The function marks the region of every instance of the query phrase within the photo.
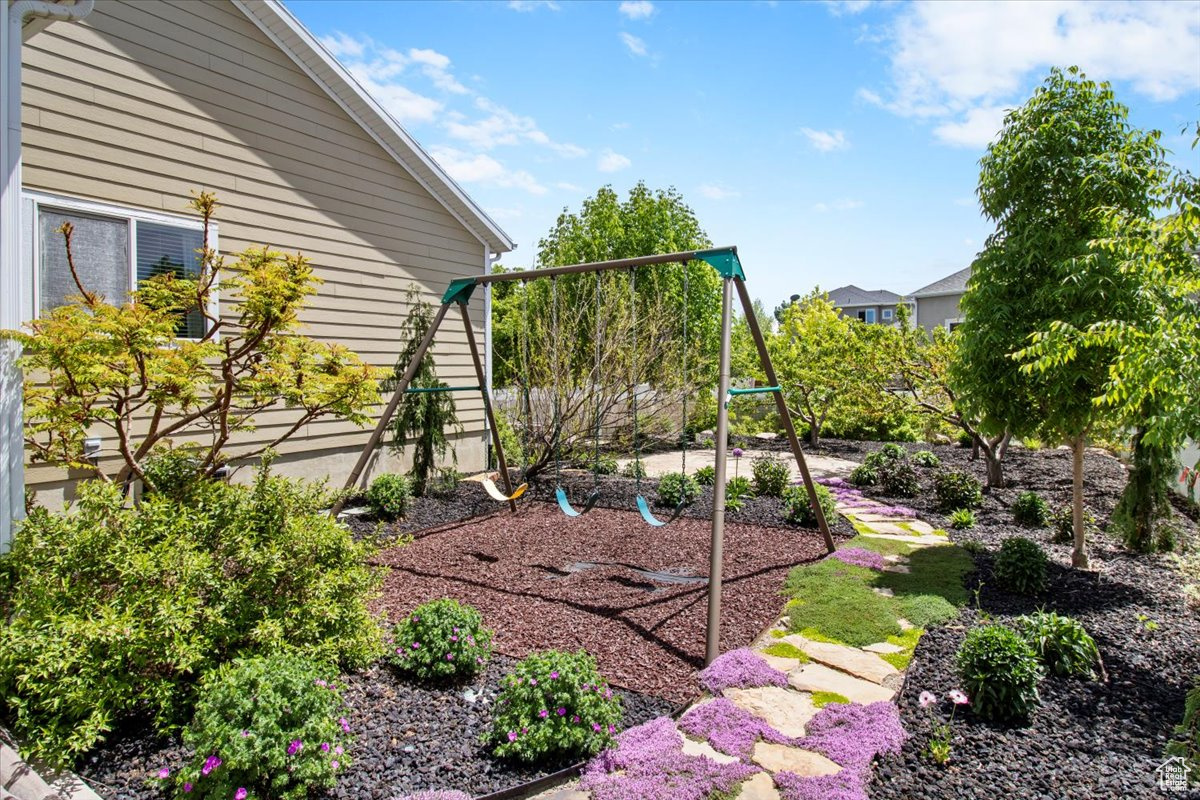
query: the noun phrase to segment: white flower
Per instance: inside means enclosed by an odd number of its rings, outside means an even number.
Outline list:
[[[921,707],[925,708],[935,703],[937,700],[936,696],[932,693],[928,691],[922,691],[919,697],[919,702]]]

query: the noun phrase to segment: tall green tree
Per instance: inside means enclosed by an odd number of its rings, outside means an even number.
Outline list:
[[[1014,354],[1027,346],[1033,336],[1059,322],[1082,330],[1104,319],[1130,317],[1137,286],[1110,255],[1090,245],[1105,232],[1106,209],[1117,209],[1129,219],[1151,220],[1155,188],[1167,174],[1158,133],[1135,130],[1128,123],[1128,110],[1116,100],[1109,85],[1088,80],[1078,69],[1054,70],[1027,102],[1006,116],[1002,130],[981,161],[978,194],[983,211],[997,226],[975,263],[962,306],[966,318],[961,328],[962,358],[956,362],[954,378],[966,411],[980,420],[983,431],[993,435],[1001,431],[1067,441],[1073,450],[1074,566],[1088,567],[1083,518],[1083,455],[1089,433],[1106,413],[1094,403],[1117,356],[1116,348],[1099,346],[1078,352],[1073,359],[1048,361],[1035,370],[1024,370]]]

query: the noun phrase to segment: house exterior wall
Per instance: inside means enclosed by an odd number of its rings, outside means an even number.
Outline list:
[[[390,368],[402,347],[400,327],[408,312],[403,298],[411,282],[420,285],[424,299],[436,304],[450,279],[485,271],[485,247],[232,4],[225,0],[141,2],[99,0],[84,23],[52,26],[27,41],[23,53],[24,189],[165,213],[186,214],[190,191],[206,189],[218,195],[219,248],[226,254],[263,244],[307,254],[323,283],[301,317],[308,335],[347,346],[369,363]],[[332,419],[316,421],[279,447],[278,470],[286,474],[343,481],[371,431]],[[438,334],[434,350],[440,377],[450,383],[476,383],[463,328],[455,313]],[[456,440],[460,469],[482,469],[485,450],[483,407],[479,396],[456,395],[463,432]],[[49,502],[70,493],[74,476],[40,465],[27,469],[27,484]],[[237,440],[240,445],[272,441],[296,416],[282,408],[261,414],[256,431]],[[483,292],[470,303],[478,342],[484,342]],[[403,467],[391,453],[381,452],[373,471]]]
[[[884,323],[891,324],[895,322],[895,317],[894,312],[897,304],[887,304],[883,305],[859,306],[853,306],[839,307],[837,310],[842,317],[847,317],[853,319],[858,319],[859,312],[867,310],[874,310],[875,316],[874,323]],[[889,320],[883,320],[883,309],[889,309],[893,311],[893,318]]]
[[[936,327],[945,327],[948,321],[957,320],[961,317],[959,302],[962,296],[961,294],[917,298],[916,324],[929,331]]]

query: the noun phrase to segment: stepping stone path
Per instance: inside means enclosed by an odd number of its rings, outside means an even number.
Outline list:
[[[801,635],[786,633],[787,621],[785,617],[751,646],[769,666],[787,674],[789,687],[729,688],[722,695],[741,709],[761,719],[784,736],[797,738],[805,734],[805,726],[818,711],[811,696],[815,692],[833,692],[863,705],[879,701],[892,701],[902,684],[904,673],[879,656],[904,651],[902,647],[883,641],[860,648],[811,640]],[[819,479],[832,490],[838,502],[838,511],[853,521],[861,536],[900,541],[917,548],[949,544],[947,536],[914,516],[912,511],[889,506],[869,499],[839,479]],[[843,768],[820,753],[788,745],[759,741],[746,761],[765,770],[742,782],[738,800],[782,800],[772,775],[784,771],[804,776],[824,776],[838,773]],[[532,800],[582,800],[587,797],[574,783],[539,794]],[[683,752],[706,755],[721,763],[731,763],[736,758],[715,752],[708,744],[684,737]],[[765,654],[761,650],[782,640],[807,654],[808,662]],[[909,572],[906,556],[885,556],[888,571]],[[900,627],[906,631],[914,626],[901,618]],[[713,701],[708,697],[691,708]]]

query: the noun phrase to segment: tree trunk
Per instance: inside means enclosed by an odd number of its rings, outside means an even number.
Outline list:
[[[1160,445],[1149,445],[1145,440],[1146,429],[1138,426],[1132,440],[1132,463],[1126,486],[1110,519],[1110,530],[1118,531],[1127,547],[1138,552],[1152,552],[1158,544],[1158,522],[1170,515],[1169,484],[1174,466],[1173,451]]]
[[[986,464],[987,488],[1001,488],[1005,485],[1002,464],[1012,435],[1006,430],[1002,435],[985,440],[978,434],[973,434],[973,441],[976,449],[983,452]]]
[[[1078,569],[1089,569],[1089,561],[1086,548],[1083,501],[1083,484],[1084,454],[1086,439],[1084,433],[1070,440],[1073,454],[1073,485],[1072,508],[1074,543],[1072,554],[1072,565]]]

